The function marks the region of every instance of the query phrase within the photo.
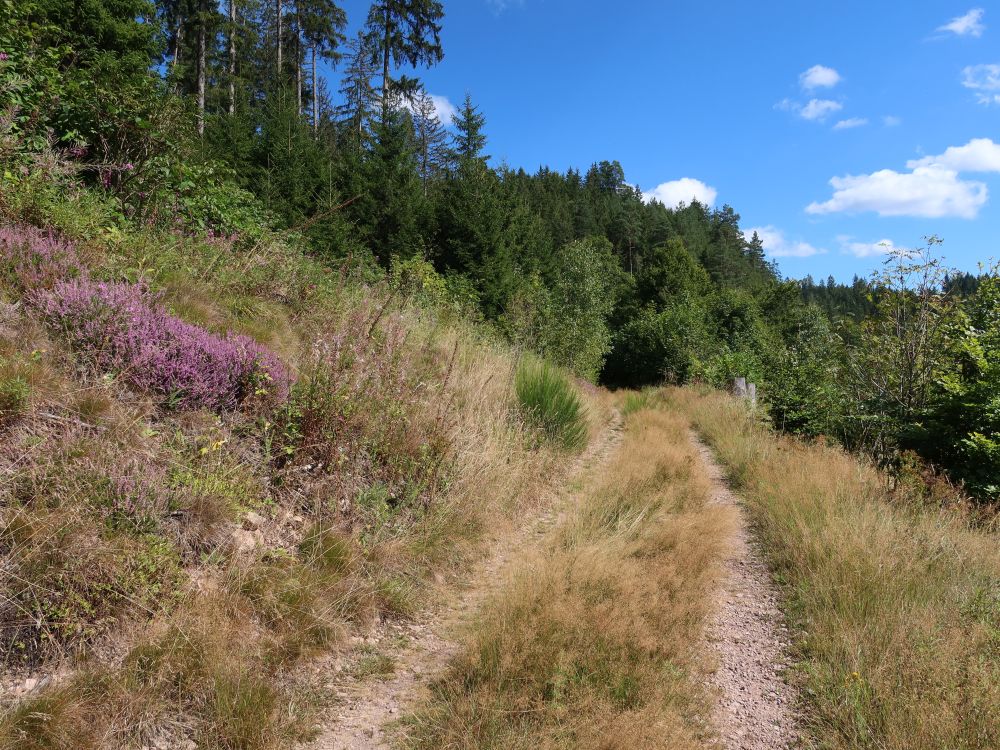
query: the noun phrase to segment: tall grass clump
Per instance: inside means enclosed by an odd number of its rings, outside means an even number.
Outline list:
[[[569,451],[581,451],[588,441],[588,426],[586,410],[580,397],[568,377],[556,368],[544,361],[526,358],[520,364],[515,376],[515,391],[522,412],[527,421],[542,431],[547,438]]]
[[[788,618],[797,629],[796,654],[808,725],[818,746],[832,750],[875,748],[887,750],[984,750],[1000,747],[1000,544],[995,533],[972,523],[957,510],[928,505],[921,497],[890,489],[884,475],[835,446],[780,437],[752,418],[744,405],[723,394],[701,394],[691,389],[674,389],[668,397],[709,440],[741,489],[763,550],[784,589]]]

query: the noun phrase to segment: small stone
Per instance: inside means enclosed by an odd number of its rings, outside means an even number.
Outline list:
[[[246,514],[245,518],[246,524],[250,526],[253,529],[257,529],[265,523],[265,518],[259,514],[253,511],[251,511]]]

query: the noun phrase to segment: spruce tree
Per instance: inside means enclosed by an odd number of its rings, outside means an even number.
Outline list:
[[[472,103],[471,95],[467,93],[463,105],[455,122],[456,134],[454,138],[454,149],[456,157],[460,160],[478,160],[486,163],[490,157],[482,153],[487,143],[487,139],[483,131],[486,122],[485,118]]]
[[[342,103],[335,108],[335,117],[345,130],[348,143],[359,149],[368,139],[371,123],[375,114],[377,95],[372,81],[377,72],[377,68],[371,61],[371,55],[363,35],[359,34],[357,38],[348,43],[347,63],[341,88]]]
[[[437,0],[377,0],[371,5],[365,29],[365,37],[373,64],[380,64],[382,68],[381,112],[383,121],[387,119],[393,102],[392,93],[412,93],[416,84],[414,80],[403,77],[395,81],[391,77],[391,65],[399,66],[405,63],[413,67],[432,66],[444,59],[440,38],[441,24],[444,14],[442,3]]]
[[[429,183],[446,169],[449,156],[447,145],[447,135],[438,115],[433,99],[422,87],[412,101],[412,113],[417,165],[425,196],[427,195]]]

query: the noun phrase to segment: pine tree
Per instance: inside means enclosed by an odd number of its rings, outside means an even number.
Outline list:
[[[314,138],[318,132],[319,118],[319,89],[317,57],[321,57],[335,63],[341,59],[340,47],[346,39],[343,32],[347,22],[347,16],[343,9],[332,0],[299,0],[297,7],[302,38],[311,55],[312,81],[312,122]]]
[[[422,253],[423,247],[420,225],[423,212],[422,192],[416,169],[416,161],[413,146],[412,120],[402,110],[394,108],[389,111],[388,119],[377,123],[374,134],[374,143],[364,162],[365,189],[357,206],[357,213],[366,229],[373,254],[387,268],[393,257],[409,258]]]
[[[478,160],[484,163],[488,161],[490,157],[482,153],[488,141],[483,131],[486,122],[485,118],[472,103],[471,94],[466,94],[465,100],[458,116],[455,121],[456,134],[454,138],[454,150],[458,160]]]
[[[371,55],[366,46],[363,35],[359,34],[357,38],[348,43],[348,61],[340,91],[343,101],[335,109],[335,117],[346,129],[348,142],[359,148],[368,138],[371,123],[375,112],[377,97],[372,81],[377,72],[377,68],[371,61]]]
[[[432,66],[444,59],[440,40],[441,24],[444,14],[442,3],[437,0],[377,0],[371,5],[365,29],[365,37],[373,64],[380,64],[382,68],[381,114],[384,122],[388,116],[393,102],[392,93],[412,93],[416,84],[414,80],[403,77],[395,81],[391,77],[391,65],[398,67],[405,63],[413,67]]]
[[[447,135],[441,122],[433,98],[421,87],[412,103],[412,113],[418,172],[422,182],[424,195],[427,195],[429,183],[446,169],[449,157],[449,150],[447,146]]]

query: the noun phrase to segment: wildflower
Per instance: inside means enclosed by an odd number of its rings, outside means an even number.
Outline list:
[[[162,395],[179,408],[205,408],[221,411],[235,408],[254,395],[259,383],[269,383],[264,395],[279,400],[287,398],[290,382],[288,372],[278,357],[248,337],[234,334],[219,336],[172,316],[156,304],[158,300],[141,285],[101,283],[82,280],[56,284],[51,291],[37,294],[35,303],[49,322],[65,332],[77,353],[100,370],[116,373],[132,387]]]
[[[9,60],[9,55],[5,52],[0,51],[0,62],[3,62]]]

